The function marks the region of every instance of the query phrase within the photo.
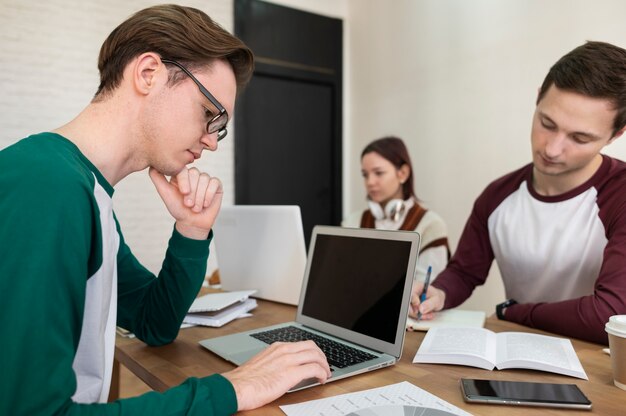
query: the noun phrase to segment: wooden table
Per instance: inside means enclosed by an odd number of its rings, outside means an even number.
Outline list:
[[[472,367],[434,364],[415,364],[411,362],[424,336],[425,332],[407,332],[401,361],[394,366],[288,394],[262,408],[239,414],[246,415],[284,415],[278,406],[327,397],[407,381],[475,415],[505,415],[509,416],[535,414],[550,415],[597,414],[602,415],[626,415],[626,393],[613,385],[610,364],[610,357],[602,352],[602,346],[577,340],[571,340],[588,377],[588,381],[544,372],[525,370],[502,370],[488,371]],[[154,390],[162,391],[179,384],[189,377],[200,377],[231,370],[234,366],[200,346],[197,342],[204,339],[252,329],[295,319],[295,307],[264,301],[258,301],[259,307],[253,311],[253,317],[236,320],[220,328],[195,327],[181,330],[176,342],[160,347],[150,347],[138,340],[118,337],[114,357]],[[554,410],[546,408],[536,408],[473,404],[466,404],[461,397],[459,382],[461,377],[577,384],[593,403],[593,411]],[[486,321],[486,327],[496,332],[507,331],[518,331],[545,333],[515,324],[501,321],[491,317]]]

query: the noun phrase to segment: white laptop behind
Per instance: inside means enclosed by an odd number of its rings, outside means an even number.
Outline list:
[[[222,206],[213,228],[216,254],[222,289],[227,291],[258,290],[253,297],[294,305],[298,304],[306,262],[306,250],[300,210],[299,206],[244,205]]]
[[[403,346],[411,290],[419,249],[420,235],[414,232],[316,226],[313,231],[296,321],[200,341],[201,345],[229,361],[240,365],[273,342],[282,340],[295,341],[302,339],[313,339],[325,353],[332,371],[331,381],[395,364],[400,358]],[[294,386],[290,391],[308,387],[318,383],[312,378]],[[325,348],[329,341],[344,345]],[[345,350],[337,355],[336,350]]]

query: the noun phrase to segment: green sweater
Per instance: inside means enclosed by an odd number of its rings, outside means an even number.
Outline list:
[[[149,345],[163,345],[175,339],[183,318],[199,289],[206,271],[209,241],[188,240],[174,230],[158,279],[139,263],[125,242],[112,208],[113,188],[74,144],[57,134],[45,133],[26,138],[0,152],[0,349],[0,415],[98,414],[213,415],[236,413],[237,403],[233,387],[224,377],[217,375],[199,379],[194,377],[163,393],[151,392],[135,398],[106,403],[111,377],[116,324],[130,330]]]

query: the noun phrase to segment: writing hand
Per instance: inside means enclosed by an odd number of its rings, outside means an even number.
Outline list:
[[[445,292],[431,285],[427,288],[426,299],[424,302],[420,302],[420,296],[423,290],[423,283],[419,282],[415,282],[411,294],[411,302],[409,310],[409,316],[412,318],[417,319],[418,312],[421,312],[421,319],[428,320],[434,318],[434,312],[441,310],[445,303]]]
[[[330,377],[331,373],[325,356],[312,340],[292,343],[274,343],[238,368],[223,374],[233,385],[236,393],[239,411],[254,409],[272,401],[281,396],[288,390],[304,379],[315,378],[322,383]]]
[[[151,179],[170,213],[176,221],[176,228],[185,237],[197,239],[206,239],[212,227],[221,206],[223,192],[221,182],[218,178],[210,176],[206,173],[201,172],[196,168],[184,169],[168,181],[165,176],[151,167],[149,173]]]

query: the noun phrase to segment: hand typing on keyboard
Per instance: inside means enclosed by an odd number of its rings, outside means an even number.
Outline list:
[[[317,346],[321,349],[330,365],[339,368],[344,368],[376,357],[373,355],[334,341],[330,339],[302,329],[294,326],[284,326],[276,329],[250,334],[253,337],[268,344],[276,342],[295,342],[307,340],[314,341]]]
[[[315,378],[322,384],[330,377],[331,373],[326,357],[313,341],[303,341],[299,342],[275,342],[241,366],[229,372],[223,374],[233,385],[236,393],[239,411],[253,409],[270,402],[281,396],[289,389],[303,380],[310,378]]]

